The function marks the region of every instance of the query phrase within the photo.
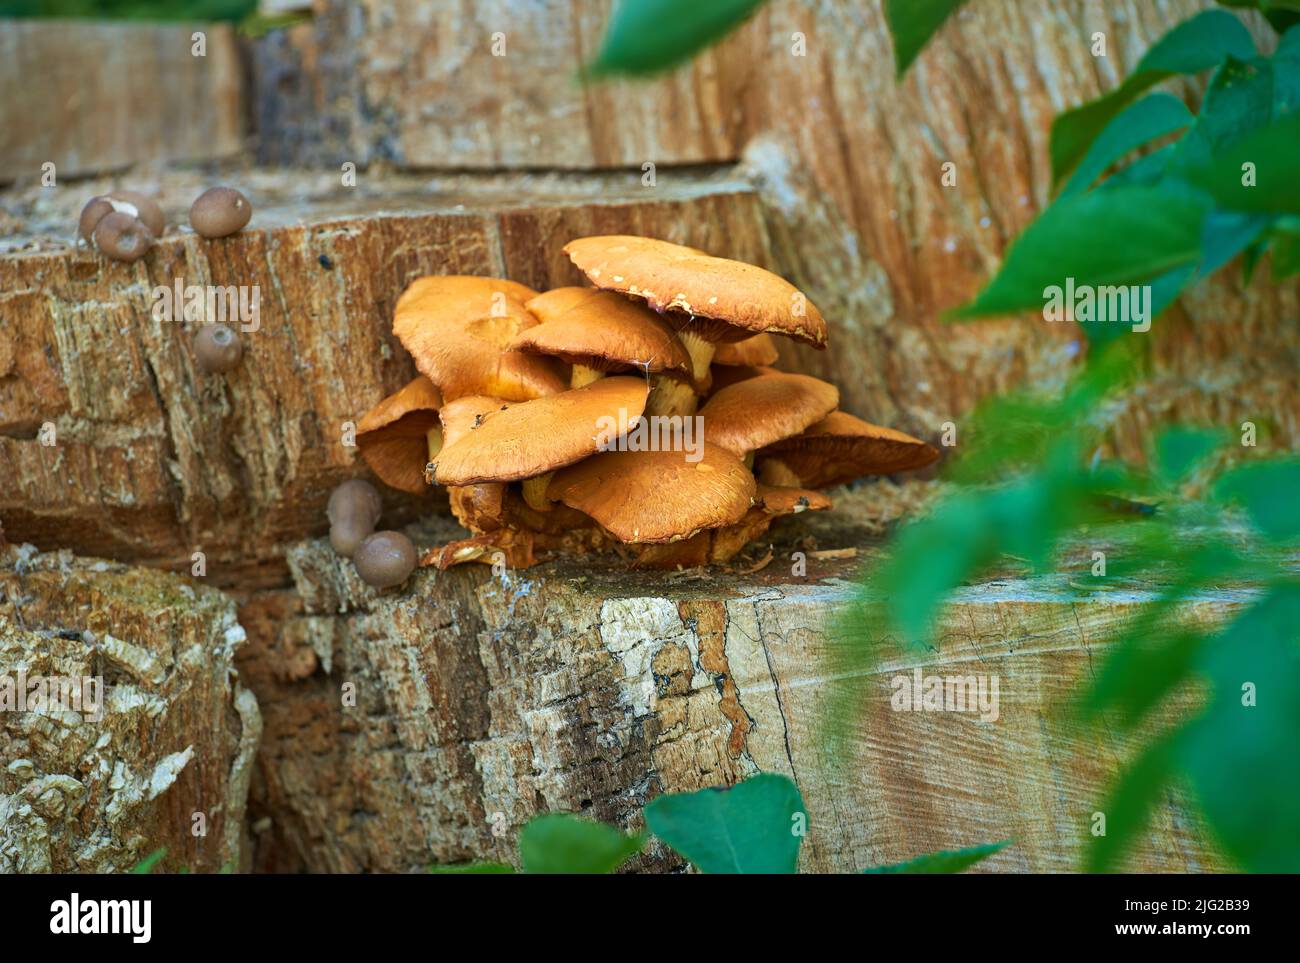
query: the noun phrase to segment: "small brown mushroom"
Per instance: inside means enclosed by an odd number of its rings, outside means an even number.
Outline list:
[[[104,196],[108,201],[113,202],[114,209],[128,213],[133,212],[125,209],[123,205],[130,205],[134,210],[134,216],[147,226],[156,239],[164,234],[166,226],[166,220],[162,209],[152,197],[132,190],[116,190]]]
[[[385,398],[363,416],[357,425],[356,441],[363,459],[379,479],[386,485],[411,494],[422,495],[430,490],[425,475],[426,466],[435,459],[443,444],[439,416],[442,400],[440,392],[426,377],[418,376],[399,391]]]
[[[210,324],[202,327],[194,337],[194,352],[199,368],[206,373],[223,373],[232,370],[239,364],[242,356],[242,343],[238,334],[231,328],[223,324]]]
[[[406,535],[393,531],[380,531],[367,536],[353,552],[353,563],[360,578],[374,588],[388,588],[401,584],[410,576],[417,564],[417,553],[414,545]]]
[[[927,443],[902,432],[872,424],[845,412],[835,411],[798,434],[770,443],[757,453],[762,480],[769,484],[823,488],[843,484],[865,475],[885,475],[922,468],[938,459],[939,452]]]
[[[106,198],[102,196],[94,196],[87,202],[80,213],[78,225],[78,235],[81,240],[91,242],[95,229],[103,218],[114,210],[112,203]]]
[[[152,244],[154,238],[148,227],[136,217],[121,211],[113,210],[103,215],[98,221],[93,232],[94,245],[101,253],[113,260],[129,263],[137,260],[144,255]]]
[[[189,216],[191,225],[197,234],[210,239],[226,237],[237,232],[249,223],[252,213],[251,204],[243,194],[235,189],[223,186],[211,188],[197,198],[191,208]]]
[[[337,486],[331,494],[327,506],[327,516],[331,524],[330,537],[331,545],[338,554],[350,558],[364,539],[373,533],[382,511],[382,501],[376,488],[367,481],[360,479],[352,479]]]

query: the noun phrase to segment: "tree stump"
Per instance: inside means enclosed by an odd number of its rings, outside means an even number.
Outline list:
[[[799,516],[775,531],[769,564],[749,573],[767,552],[762,545],[731,571],[632,572],[617,558],[558,561],[496,576],[484,565],[419,571],[407,588],[376,594],[320,538],[301,542],[288,552],[297,592],[254,595],[240,608],[251,642],[240,663],[266,708],[267,728],[250,810],[273,823],[258,840],[257,865],[267,870],[402,871],[476,859],[514,861],[516,831],[538,812],[569,811],[640,829],[642,806],[657,795],[733,783],[756,771],[782,772],[797,781],[808,806],[811,827],[801,856],[803,871],[850,872],[940,849],[1015,838],[986,868],[1042,872],[1080,869],[1091,816],[1133,744],[1111,733],[1096,734],[1073,720],[1068,709],[1106,643],[1141,596],[1084,605],[1065,579],[990,581],[962,590],[946,617],[939,647],[885,663],[862,683],[860,711],[842,757],[830,752],[821,723],[835,682],[828,667],[833,623],[850,606],[855,568],[880,550],[880,519],[900,511],[899,490],[886,481],[852,492],[825,518]],[[891,712],[892,680],[919,669],[927,673],[993,673],[1001,679],[1001,717],[988,722],[966,713]],[[1133,854],[1132,868],[1147,871],[1196,871],[1223,867],[1176,796],[1161,809]],[[439,522],[410,530],[422,548],[457,535],[455,526]],[[633,868],[678,869],[680,860],[656,844]],[[1236,601],[1228,593],[1199,607],[1196,618],[1219,619]]]
[[[262,724],[255,697],[239,683],[232,660],[245,639],[231,600],[219,592],[165,573],[58,552],[41,554],[28,545],[0,548],[0,686],[38,678],[101,679],[102,712],[0,711],[0,872],[98,873],[128,870],[156,848],[167,847],[163,868],[207,872],[246,867],[244,808]],[[90,710],[89,698],[77,706]]]

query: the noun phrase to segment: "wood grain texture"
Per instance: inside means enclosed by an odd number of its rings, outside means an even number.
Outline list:
[[[1053,115],[1113,87],[1170,25],[1214,4],[1207,0],[1067,0],[1051,4],[1028,0],[969,4],[943,28],[902,82],[895,82],[891,45],[879,2],[774,0],[732,36],[676,72],[652,81],[581,86],[572,77],[598,45],[610,9],[607,0],[487,0],[440,7],[330,2],[319,4],[317,23],[258,41],[253,102],[266,117],[260,149],[267,160],[310,163],[381,162],[412,168],[626,168],[633,177],[649,161],[661,186],[692,177],[681,165],[738,162],[764,198],[774,258],[766,264],[806,290],[832,323],[832,351],[783,347],[784,363],[839,383],[847,410],[933,441],[945,421],[958,422],[979,399],[1017,384],[1056,385],[1085,349],[1073,328],[1023,319],[950,326],[938,321],[941,312],[966,300],[997,270],[1008,244],[1049,200],[1048,129]],[[1194,289],[1155,326],[1153,382],[1114,411],[1113,449],[1123,457],[1145,457],[1142,429],[1159,417],[1238,427],[1245,419],[1267,426],[1278,446],[1300,445],[1300,406],[1287,388],[1300,353],[1300,284],[1272,285],[1262,273],[1245,289],[1230,270]],[[1271,30],[1249,14],[1247,20],[1265,50],[1274,42]],[[1109,38],[1106,58],[1091,56],[1091,37],[1098,30]],[[1179,80],[1172,88],[1194,102],[1200,87]],[[955,164],[956,187],[941,184],[941,166]],[[493,34],[504,34],[504,56],[493,55]]]
[[[209,576],[219,584],[284,581],[283,544],[325,529],[324,504],[333,486],[366,470],[345,440],[344,427],[414,376],[413,364],[391,334],[392,308],[407,283],[424,274],[506,275],[540,287],[576,281],[577,274],[559,252],[562,240],[585,233],[641,232],[707,243],[753,261],[767,259],[764,221],[753,193],[740,181],[706,180],[643,200],[626,178],[586,175],[578,180],[531,177],[452,179],[438,192],[410,180],[353,193],[329,177],[261,172],[241,179],[255,206],[253,227],[215,243],[173,230],[141,261],[125,266],[49,241],[52,212],[34,206],[25,239],[37,248],[0,255],[0,303],[8,364],[0,376],[0,459],[6,483],[0,493],[0,512],[10,539],[190,570],[192,552],[205,552]],[[257,287],[260,299],[259,328],[244,334],[244,361],[228,376],[202,374],[195,365],[188,341],[201,321],[162,321],[152,314],[156,286],[172,287],[178,278],[185,284]],[[385,523],[393,526],[446,503],[439,493],[425,497],[391,496]],[[174,175],[158,184],[169,213],[199,192],[195,176]],[[67,190],[62,211],[71,223],[82,197]],[[57,445],[43,445],[39,428],[55,425]]]
[[[965,589],[947,614],[938,650],[888,661],[857,681],[861,712],[839,755],[829,750],[821,723],[836,680],[829,664],[832,622],[848,605],[855,562],[808,559],[806,577],[791,574],[792,551],[857,547],[869,561],[879,550],[880,491],[867,485],[821,518],[800,518],[776,531],[773,563],[755,575],[715,572],[705,579],[625,571],[617,560],[578,560],[495,577],[482,566],[419,573],[403,590],[376,595],[318,539],[290,549],[296,591],[254,595],[240,609],[251,639],[240,663],[267,712],[267,731],[249,810],[273,823],[257,840],[256,865],[266,870],[400,871],[472,859],[514,860],[516,831],[540,811],[570,811],[641,829],[640,809],[658,794],[733,783],[756,771],[781,772],[796,780],[808,805],[811,827],[800,862],[802,871],[849,872],[935,850],[1011,838],[1018,842],[984,868],[1025,871],[1078,871],[1092,814],[1102,806],[1107,786],[1136,743],[1107,729],[1087,730],[1068,709],[1142,592],[1086,604],[1064,578],[991,580]],[[919,668],[931,674],[994,674],[1000,679],[1000,716],[993,722],[958,713],[891,711],[892,677]],[[1154,872],[1222,869],[1180,796],[1163,805],[1134,850],[1131,868]],[[1227,591],[1200,604],[1187,617],[1212,622],[1241,600]],[[668,871],[681,862],[657,843],[631,868]],[[422,547],[448,536],[443,525],[410,530]],[[356,708],[340,705],[347,683],[356,685]]]
[[[235,154],[244,142],[244,87],[238,47],[233,29],[225,24],[158,25],[106,23],[76,20],[38,21],[6,21],[0,37],[0,135],[0,183],[40,180],[43,162],[54,162],[60,178],[103,173],[142,163],[217,159]],[[197,30],[206,34],[206,57],[193,57],[191,37]]]
[[[246,639],[229,598],[201,584],[155,571],[59,553],[42,554],[12,546],[0,549],[0,676],[99,676],[103,679],[104,711],[98,722],[70,713],[0,711],[0,873],[124,872],[160,846],[169,850],[162,869],[201,872],[247,868],[244,811],[262,724],[255,699],[233,672],[233,655]],[[205,833],[192,834],[195,813],[203,814]]]

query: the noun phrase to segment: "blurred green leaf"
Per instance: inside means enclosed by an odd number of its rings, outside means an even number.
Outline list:
[[[629,835],[611,826],[566,814],[548,814],[532,819],[520,833],[519,848],[523,872],[530,874],[603,874],[612,872],[644,847],[644,836]]]
[[[131,874],[139,874],[144,875],[151,874],[155,868],[166,855],[167,849],[163,847],[152,852],[133,867],[130,871]]]
[[[1295,189],[1300,180],[1300,113],[1292,113],[1245,137],[1236,143],[1220,150],[1210,159],[1188,164],[1180,173],[1188,180],[1206,190],[1221,204],[1229,209],[1267,214],[1300,214],[1300,190]]]
[[[1111,871],[1125,850],[1146,826],[1152,809],[1161,798],[1174,774],[1176,753],[1179,747],[1179,732],[1175,731],[1166,734],[1147,747],[1136,761],[1125,770],[1111,794],[1100,810],[1105,815],[1105,835],[1088,837],[1091,843],[1087,860],[1089,872]]]
[[[1097,136],[1123,107],[1148,88],[1172,75],[1201,72],[1217,65],[1228,55],[1243,61],[1252,58],[1256,51],[1250,34],[1234,15],[1218,10],[1207,10],[1174,27],[1151,47],[1119,88],[1086,104],[1057,116],[1052,126],[1050,151],[1054,183],[1059,183],[1082,159]]]
[[[1058,195],[1063,198],[1085,191],[1111,166],[1132,151],[1153,140],[1191,125],[1195,118],[1182,101],[1168,93],[1154,93],[1134,103],[1111,119],[1092,144],[1087,153]]]
[[[1213,700],[1207,712],[1189,725],[1177,755],[1217,838],[1239,865],[1252,872],[1300,873],[1300,705],[1300,586],[1291,583],[1274,587],[1238,618],[1206,650],[1202,665],[1213,686]]]
[[[715,874],[795,873],[802,834],[796,832],[796,815],[800,813],[806,829],[807,814],[797,786],[788,777],[762,772],[728,789],[706,789],[691,793],[659,796],[644,809],[649,830],[703,872]]]
[[[1055,202],[1018,237],[1008,252],[998,273],[973,301],[952,313],[957,317],[999,316],[1031,309],[1044,310],[1049,286],[1064,287],[1067,278],[1073,278],[1077,289],[1087,284],[1093,287],[1141,283],[1199,258],[1202,228],[1210,206],[1194,195],[1163,187],[1132,186],[1080,194]],[[1127,327],[1117,321],[1108,321],[1112,327]]]
[[[681,64],[737,27],[761,5],[765,0],[619,0],[614,9],[600,50],[594,60],[583,69],[584,77],[598,78],[616,75],[651,75]]]
[[[1157,475],[1168,485],[1176,484],[1192,471],[1218,447],[1225,443],[1227,436],[1222,432],[1203,429],[1176,426],[1163,429],[1157,437],[1155,449],[1155,467]]]
[[[896,68],[896,76],[902,77],[920,52],[949,16],[962,6],[967,0],[885,0],[885,13],[894,44]]]
[[[1300,461],[1272,461],[1244,465],[1224,475],[1215,487],[1216,498],[1242,504],[1253,522],[1267,537],[1279,541],[1300,539]]]
[[[997,843],[987,844],[951,851],[944,851],[923,855],[905,862],[878,867],[874,867],[863,870],[862,874],[953,874],[961,872],[1011,844],[1011,839]]]
[[[1175,631],[1141,639],[1132,639],[1113,647],[1089,693],[1085,705],[1085,719],[1114,708],[1118,721],[1126,728],[1133,727],[1174,690],[1190,679],[1195,659],[1204,641],[1204,635],[1189,631]]]

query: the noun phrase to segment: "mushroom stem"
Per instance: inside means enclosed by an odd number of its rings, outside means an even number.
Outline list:
[[[650,416],[691,416],[697,411],[698,399],[690,384],[665,375],[654,375],[651,380],[651,389],[646,402],[645,415]]]
[[[750,469],[752,471],[754,464],[754,451],[749,451],[743,457],[742,461],[746,468]]]
[[[678,336],[691,358],[693,377],[698,384],[703,384],[709,375],[709,367],[716,350],[715,343],[708,341],[692,330],[686,329],[678,332]]]
[[[547,489],[555,472],[551,472],[534,478],[527,479],[522,482],[522,494],[526,503],[536,511],[547,512],[552,510],[553,504],[546,494]]]
[[[773,458],[766,458],[760,468],[758,475],[759,480],[762,484],[774,487],[787,487],[798,488],[803,487],[800,478],[782,460]]]
[[[440,427],[433,427],[428,430],[426,434],[428,457],[430,462],[435,461],[442,447],[443,443],[442,432]]]
[[[570,383],[570,388],[579,388],[607,377],[604,371],[581,364],[573,364]]]

